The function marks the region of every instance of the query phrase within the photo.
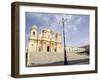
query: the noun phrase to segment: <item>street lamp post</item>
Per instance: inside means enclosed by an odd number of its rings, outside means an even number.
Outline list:
[[[68,65],[67,57],[66,52],[66,47],[65,40],[65,36],[64,23],[65,22],[64,18],[62,18],[62,22],[63,30],[63,34],[64,46],[64,65]]]

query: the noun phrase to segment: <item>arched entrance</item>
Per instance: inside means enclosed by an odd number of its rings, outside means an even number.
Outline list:
[[[39,47],[39,52],[41,52],[41,47]]]
[[[48,45],[47,47],[47,52],[49,52],[50,51],[50,47]]]

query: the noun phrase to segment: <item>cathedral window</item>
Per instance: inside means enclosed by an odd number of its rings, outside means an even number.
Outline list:
[[[41,52],[41,48],[39,48],[39,52]]]
[[[33,32],[33,35],[35,35],[35,32]]]
[[[32,44],[31,44],[32,46],[34,45]]]
[[[56,48],[55,51],[56,53]]]

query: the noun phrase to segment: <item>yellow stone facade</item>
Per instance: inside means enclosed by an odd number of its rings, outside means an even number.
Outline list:
[[[45,27],[42,31],[38,31],[38,27],[35,25],[33,25],[30,33],[29,43],[28,50],[30,52],[62,52],[63,51],[62,48],[62,38],[61,40],[62,37],[60,33],[56,33],[52,31],[49,27]]]

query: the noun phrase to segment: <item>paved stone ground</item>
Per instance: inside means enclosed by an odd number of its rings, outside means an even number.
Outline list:
[[[54,54],[56,53],[44,53],[40,54],[42,53],[37,53],[36,55],[36,52],[33,56],[34,60],[33,58],[33,62],[30,66],[30,67],[41,66],[57,66],[64,65],[64,57],[63,53],[59,53],[57,54],[56,52],[57,55]],[[84,54],[79,55],[81,54],[71,53],[67,53],[68,65],[72,65],[83,64],[89,64],[89,56],[87,55],[82,55]]]

